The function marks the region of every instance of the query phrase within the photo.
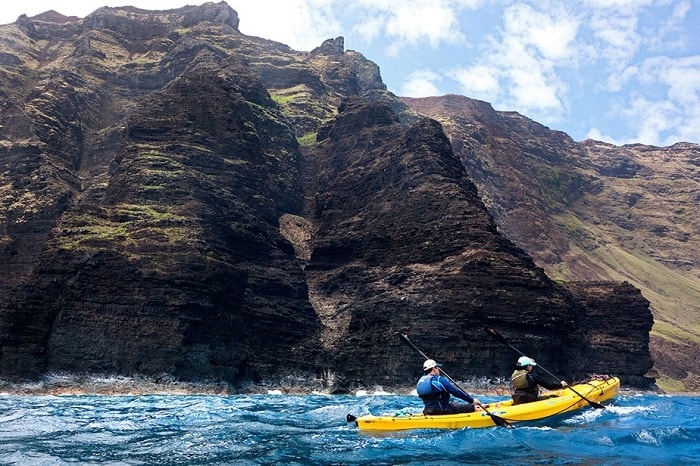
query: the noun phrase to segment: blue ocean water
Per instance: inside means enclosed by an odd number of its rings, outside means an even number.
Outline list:
[[[700,463],[700,397],[653,395],[619,395],[604,410],[587,409],[535,425],[504,428],[411,431],[378,435],[361,433],[345,421],[346,414],[392,414],[399,411],[419,411],[421,402],[416,397],[401,395],[334,396],[326,395],[286,395],[268,394],[219,396],[190,395],[94,396],[0,396],[0,463],[26,465],[103,464],[240,465],[251,464],[324,465],[455,465],[460,464],[687,465]],[[481,401],[496,401],[504,398],[480,396]]]

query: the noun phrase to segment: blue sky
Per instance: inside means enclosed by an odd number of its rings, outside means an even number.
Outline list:
[[[700,143],[700,0],[520,0],[226,0],[239,14],[242,33],[282,42],[298,50],[311,50],[328,38],[344,36],[346,49],[357,50],[380,66],[383,80],[396,95],[417,97],[453,93],[487,101],[499,110],[516,111],[554,129],[566,132],[576,140],[591,138],[616,144],[639,143],[663,146],[683,141]],[[13,23],[19,14],[33,15],[50,9],[82,17],[102,6],[131,5],[146,9],[166,9],[205,2],[169,0],[84,0],[77,2],[29,0],[2,5],[0,23]]]

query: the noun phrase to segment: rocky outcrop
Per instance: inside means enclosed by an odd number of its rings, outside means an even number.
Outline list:
[[[697,333],[700,299],[700,234],[700,224],[693,213],[700,195],[698,164],[700,148],[697,144],[683,143],[661,148],[639,145],[615,146],[592,140],[576,143],[566,134],[551,130],[514,112],[496,112],[488,103],[453,95],[440,97],[402,100],[415,111],[441,122],[469,175],[477,185],[482,198],[504,234],[525,250],[553,278],[569,281],[621,281],[633,284],[651,302],[656,324],[652,330],[652,352],[656,355],[653,373],[676,390],[680,378],[685,389],[697,391],[700,366],[696,360],[682,355],[696,353],[700,342]]]
[[[304,276],[292,249],[279,233],[277,219],[283,212],[299,209],[302,195],[297,186],[299,154],[291,129],[274,118],[274,105],[262,86],[243,69],[223,67],[215,73],[205,68],[185,72],[161,92],[148,96],[131,111],[120,146],[110,163],[107,181],[96,204],[75,195],[72,204],[60,211],[28,278],[13,299],[24,304],[10,310],[5,320],[12,329],[4,334],[2,368],[6,374],[27,375],[45,371],[172,374],[187,378],[217,377],[232,380],[252,374],[272,374],[290,367],[302,368],[305,357],[290,350],[291,345],[315,335],[319,323],[308,301]],[[27,344],[37,351],[26,352]]]
[[[528,256],[500,234],[437,122],[426,118],[405,131],[388,105],[368,105],[352,100],[346,103],[333,123],[319,132],[319,142],[313,152],[317,168],[317,190],[312,218],[316,227],[311,258],[306,270],[310,289],[328,331],[321,341],[335,356],[334,368],[344,367],[343,375],[359,385],[379,381],[388,383],[414,361],[416,356],[395,337],[398,332],[408,332],[457,371],[457,377],[484,376],[502,373],[513,364],[514,354],[490,340],[481,328],[486,325],[510,329],[528,350],[542,354],[542,360],[570,374],[578,370],[569,364],[575,350],[557,354],[557,348],[573,346],[570,336],[582,323],[575,314],[584,312],[565,290],[552,283]],[[636,366],[636,371],[646,371],[649,367]],[[577,349],[583,349],[582,341],[576,341]]]
[[[509,374],[515,355],[482,332],[484,324],[500,329],[511,341],[563,376],[576,377],[611,367],[628,382],[649,385],[648,331],[651,317],[647,302],[632,287],[616,284],[562,285],[551,280],[520,247],[503,235],[438,121],[413,115],[381,82],[378,67],[355,51],[345,51],[342,38],[331,39],[309,53],[239,33],[237,15],[224,2],[161,12],[106,7],[81,20],[45,15],[0,27],[0,35],[8,50],[0,66],[0,95],[4,102],[0,116],[0,268],[0,377],[35,378],[49,372],[166,376],[186,380],[220,380],[232,383],[309,378],[321,380],[332,390],[345,391],[359,386],[408,384],[420,371],[420,360],[395,335],[407,331],[422,348],[456,369],[450,372],[460,378]],[[608,324],[607,317],[626,327],[627,336]],[[638,357],[627,357],[632,345]]]
[[[626,282],[621,283],[599,282],[581,282],[571,284],[567,287],[575,299],[583,304],[583,311],[576,316],[576,340],[585,341],[585,350],[578,354],[579,359],[573,363],[579,367],[585,367],[594,372],[605,373],[625,374],[625,380],[632,385],[643,386],[645,382],[644,378],[627,373],[626,367],[652,368],[653,361],[649,351],[649,333],[653,324],[653,317],[648,311],[649,304],[638,289]],[[625,319],[620,318],[612,309],[625,309]],[[615,358],[606,357],[612,353],[617,354]]]

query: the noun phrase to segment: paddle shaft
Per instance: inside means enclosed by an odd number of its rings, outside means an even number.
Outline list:
[[[408,337],[408,336],[404,334],[400,334],[401,338],[411,346],[415,350],[425,359],[431,359],[424,353],[418,348],[415,345]],[[452,384],[463,392],[467,393],[463,388],[459,386],[457,382],[451,377],[441,368],[440,369],[441,374],[447,378]]]
[[[496,415],[489,412],[487,408],[483,405],[480,407],[489,415],[496,425],[500,426],[511,427],[510,423],[504,419]],[[399,333],[400,338],[414,349],[418,353],[426,360],[430,358],[424,353],[410,340],[406,334]],[[440,367],[440,372],[456,387],[463,392],[467,393],[464,389],[441,368]]]
[[[522,356],[526,356],[525,354],[516,348],[512,345],[499,333],[493,328],[485,327],[485,330],[497,340],[505,344],[513,350]],[[566,387],[587,402],[591,406],[597,409],[605,409],[605,406],[599,403],[592,401],[588,399],[583,395],[579,393],[574,389],[570,386]],[[539,364],[536,365],[542,369],[542,370],[561,383],[562,380],[557,377],[545,368]]]

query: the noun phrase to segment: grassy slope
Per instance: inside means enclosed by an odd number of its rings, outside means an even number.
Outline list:
[[[690,342],[700,346],[700,280],[685,275],[678,270],[666,266],[643,252],[625,249],[611,241],[603,241],[601,245],[589,250],[583,250],[571,244],[571,256],[561,264],[549,267],[547,271],[550,276],[559,279],[574,280],[582,272],[568,269],[575,264],[593,264],[598,278],[629,282],[641,290],[642,294],[651,302],[654,318],[654,324],[651,335],[684,347]],[[690,374],[686,382],[675,380],[660,369],[657,384],[663,389],[669,391],[683,391],[696,388],[692,383],[688,384],[697,374]],[[589,234],[600,234],[600,230],[589,224]],[[672,354],[665,356],[673,358]],[[585,224],[579,223],[579,227]]]

